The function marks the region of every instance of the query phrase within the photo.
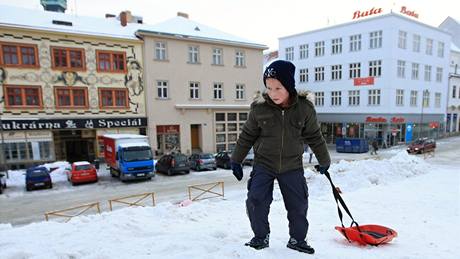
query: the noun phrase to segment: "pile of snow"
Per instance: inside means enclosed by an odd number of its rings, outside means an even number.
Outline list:
[[[70,164],[65,161],[59,161],[57,162],[44,164],[39,166],[43,166],[49,169],[51,173],[50,173],[53,183],[67,181],[67,176],[66,171],[70,169]],[[9,176],[7,180],[7,185],[10,187],[25,187],[25,170],[11,170],[8,172]]]
[[[253,236],[245,213],[246,183],[241,181],[240,189],[225,193],[225,199],[213,199],[195,202],[188,206],[181,206],[166,202],[153,207],[121,209],[111,212],[74,218],[69,223],[47,222],[35,223],[20,227],[13,227],[8,224],[0,225],[0,245],[2,258],[231,258],[305,258],[310,256],[285,248],[288,235],[286,212],[277,188],[270,212],[271,239],[269,248],[257,251],[242,245]],[[436,174],[423,159],[401,152],[392,158],[382,160],[342,161],[331,166],[330,171],[335,183],[343,190],[343,196],[357,221],[363,224],[373,223],[385,225],[396,229],[400,235],[392,243],[378,247],[361,247],[349,244],[333,228],[338,222],[336,207],[326,177],[306,169],[310,192],[309,212],[308,217],[310,222],[309,241],[317,250],[314,258],[460,258],[457,241],[454,237],[459,224],[459,198],[453,193],[458,192],[459,172],[449,167],[436,167]]]

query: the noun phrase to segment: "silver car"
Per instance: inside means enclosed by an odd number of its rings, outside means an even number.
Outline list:
[[[190,159],[190,167],[195,170],[198,171],[206,169],[215,170],[217,169],[216,162],[216,161],[213,155],[209,153],[202,153],[198,154],[192,154],[189,159]]]

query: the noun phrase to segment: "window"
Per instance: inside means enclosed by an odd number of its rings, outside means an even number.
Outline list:
[[[127,108],[129,107],[128,102],[128,90],[124,88],[115,89],[99,88],[100,100],[100,107],[103,108]]]
[[[239,50],[235,52],[235,66],[240,67],[244,67],[245,65],[245,53],[243,51],[239,51]]]
[[[191,82],[189,83],[190,95],[190,99],[197,99],[201,98],[199,96],[199,82]]]
[[[407,32],[403,31],[399,31],[398,46],[398,47],[402,49],[406,49],[407,36]]]
[[[300,69],[299,72],[299,78],[300,76],[299,80],[301,84],[302,83],[308,82],[308,69],[304,68],[306,69]]]
[[[315,81],[324,81],[324,67],[315,67]]]
[[[419,64],[417,63],[412,63],[412,68],[411,79],[416,80],[420,79],[419,78]]]
[[[248,117],[248,112],[219,112],[215,114],[215,129],[216,151],[218,152],[228,150],[235,150],[236,142],[244,124]]]
[[[404,90],[402,89],[396,89],[396,105],[398,106],[402,106],[405,104],[403,103],[404,97]]]
[[[452,98],[456,98],[456,87],[457,86],[453,85],[452,92]]]
[[[440,108],[441,106],[441,93],[437,92],[436,94],[435,92],[435,106],[436,108]]]
[[[444,43],[442,42],[438,42],[438,46],[437,53],[438,57],[442,57],[440,58],[444,57]]]
[[[429,92],[428,90],[424,90],[423,93],[423,98],[422,102],[424,103],[422,103],[423,107],[429,107]]]
[[[433,45],[433,39],[426,39],[426,54],[428,55],[432,55]]]
[[[338,54],[342,53],[342,38],[335,38],[337,39],[332,39],[331,46],[332,44],[332,49],[331,54]]]
[[[342,79],[342,65],[332,65],[331,68],[331,80],[338,80]]]
[[[349,91],[348,92],[349,101],[348,104],[350,106],[359,106],[360,102],[360,91],[358,90],[351,90]]]
[[[87,91],[89,90],[85,87],[55,87],[55,93],[56,107],[61,108],[88,108]]]
[[[405,78],[405,61],[399,60],[397,62],[397,77],[401,78]]]
[[[220,48],[214,48],[213,51],[213,63],[211,64],[216,65],[223,65],[223,60],[222,56],[223,54],[223,50]]]
[[[162,99],[167,99],[169,98],[168,91],[168,82],[166,81],[157,81],[157,98]]]
[[[165,60],[167,59],[166,52],[166,43],[164,42],[155,42],[155,59],[158,60]]]
[[[214,99],[221,100],[223,99],[223,84],[221,83],[214,83],[213,90],[214,88]]]
[[[245,100],[245,85],[243,84],[236,84],[236,100]]]
[[[188,62],[194,64],[198,64],[199,62],[199,47],[197,46],[189,46],[188,49]]]
[[[377,31],[371,32],[370,33],[369,38],[370,36],[370,42],[369,47],[370,49],[381,48],[382,46],[382,30]]]
[[[370,61],[369,64],[369,76],[377,77],[381,76],[382,71],[381,66],[382,68],[382,61],[380,60],[376,60],[374,61]]]
[[[25,86],[5,85],[4,87],[5,99],[5,103],[6,107],[11,108],[42,108],[42,104],[41,87],[37,86]]]
[[[83,49],[64,48],[58,47],[51,47],[52,55],[53,68],[56,69],[85,70],[85,58],[84,60],[85,55]]]
[[[436,82],[442,82],[442,78],[443,70],[441,67],[437,67],[436,70]]]
[[[324,106],[324,92],[315,92],[315,105],[318,106]]]
[[[36,45],[12,43],[0,42],[0,65],[7,67],[16,67],[35,68],[39,68],[38,59],[38,53]]]
[[[362,50],[361,49],[361,36],[359,33],[358,35],[354,35],[350,36],[350,52],[354,52]]]
[[[304,59],[308,58],[308,44],[302,44],[304,45],[300,45],[299,50],[299,57],[300,59]]]
[[[420,52],[420,45],[421,39],[420,35],[414,34],[413,37],[413,51],[416,52]]]
[[[368,90],[368,105],[380,105],[380,89],[370,89],[372,90]]]
[[[294,60],[294,47],[289,47],[285,49],[286,60],[290,61]]]
[[[126,56],[124,52],[102,51],[98,50],[96,51],[97,59],[97,71],[100,72],[110,72],[125,73],[126,71],[125,67],[126,61]]]
[[[315,42],[315,57],[324,56],[325,50],[325,46],[324,41],[319,41],[321,42]]]
[[[334,106],[341,106],[341,91],[332,91],[331,94],[331,105]]]
[[[414,90],[411,90],[410,105],[410,106],[415,107],[417,106],[417,96],[418,92]]]
[[[425,67],[424,80],[427,81],[431,81],[431,67],[432,66],[428,65],[423,66]]]
[[[352,63],[350,64],[349,65],[349,79],[358,78],[362,75],[360,75],[361,68],[361,64],[359,63]]]

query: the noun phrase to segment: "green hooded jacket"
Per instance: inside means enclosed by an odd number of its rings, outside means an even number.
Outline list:
[[[241,163],[247,154],[251,147],[254,147],[254,165],[260,165],[276,173],[282,173],[293,170],[303,168],[303,162],[302,157],[304,150],[304,144],[308,144],[313,151],[320,165],[329,165],[331,161],[330,157],[326,144],[319,127],[316,116],[316,112],[312,103],[307,99],[306,94],[298,94],[292,97],[291,103],[288,107],[282,108],[274,103],[265,93],[255,98],[255,100],[251,105],[250,112],[247,120],[244,125],[235,149],[232,153],[231,159],[237,163]]]

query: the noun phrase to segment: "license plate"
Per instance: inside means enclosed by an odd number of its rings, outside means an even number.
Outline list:
[[[143,173],[141,173],[136,175],[139,177],[140,176],[145,176],[145,174]]]
[[[33,185],[38,186],[43,186],[46,184],[42,183],[36,183]]]
[[[81,176],[85,176],[89,175],[89,173],[81,173]]]

